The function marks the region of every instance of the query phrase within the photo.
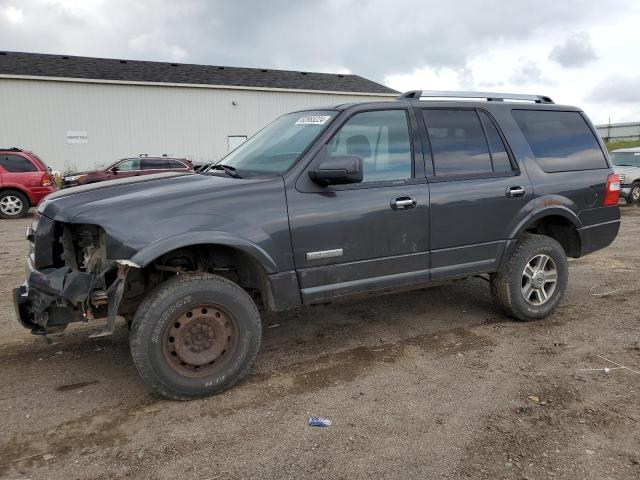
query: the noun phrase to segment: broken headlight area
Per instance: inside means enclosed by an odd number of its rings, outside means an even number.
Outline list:
[[[128,270],[133,266],[128,263],[108,260],[106,246],[106,236],[103,229],[94,225],[78,225],[57,223],[53,231],[53,241],[41,246],[52,249],[40,258],[51,258],[51,265],[44,268],[33,268],[28,272],[25,284],[14,292],[16,309],[20,321],[34,333],[50,333],[64,329],[68,323],[76,321],[88,321],[98,318],[107,318],[107,323],[104,329],[92,336],[108,335],[113,332],[116,317],[123,295]],[[35,241],[36,253],[40,245]]]

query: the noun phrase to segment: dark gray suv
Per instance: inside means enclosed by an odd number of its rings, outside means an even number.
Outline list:
[[[60,331],[70,322],[106,318],[106,326],[94,336],[111,334],[117,316],[123,316],[130,328],[130,347],[135,364],[147,384],[166,397],[183,399],[218,393],[230,387],[246,374],[259,349],[261,337],[260,309],[278,311],[355,295],[370,295],[452,279],[487,275],[497,304],[512,318],[527,321],[547,317],[560,302],[568,281],[567,257],[579,257],[609,245],[619,232],[618,183],[602,144],[584,113],[578,108],[556,105],[546,96],[413,91],[389,102],[345,104],[283,115],[203,173],[166,173],[76,187],[53,194],[41,205],[27,235],[31,244],[25,284],[13,292],[20,322],[37,335]]]

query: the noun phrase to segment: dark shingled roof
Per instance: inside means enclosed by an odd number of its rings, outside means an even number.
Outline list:
[[[290,89],[370,93],[399,93],[390,88],[356,75],[319,73],[234,67],[127,60],[14,52],[0,52],[0,74],[9,75],[38,76],[85,79],[171,83]]]

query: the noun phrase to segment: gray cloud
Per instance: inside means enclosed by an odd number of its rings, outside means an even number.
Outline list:
[[[565,67],[580,67],[598,58],[592,45],[591,40],[588,34],[584,32],[580,32],[569,37],[564,44],[554,46],[548,58],[554,61]]]
[[[518,85],[529,85],[533,84],[552,85],[555,83],[543,75],[542,71],[536,62],[531,60],[527,60],[516,68],[516,69],[510,78],[511,83]]]
[[[425,66],[436,68],[448,67],[463,72],[471,58],[501,45],[516,45],[538,35],[541,29],[560,29],[569,23],[583,29],[602,21],[602,11],[599,3],[580,0],[522,0],[514,3],[501,0],[443,2],[432,0],[399,0],[392,2],[365,0],[270,0],[225,1],[221,0],[113,0],[101,3],[79,2],[74,6],[39,0],[0,0],[0,44],[4,49],[48,53],[60,53],[125,58],[318,71],[350,71],[381,81],[386,75],[408,73]],[[12,4],[25,13],[20,23],[10,23],[1,12]],[[631,6],[628,0],[610,0],[608,10],[622,16]],[[473,81],[468,73],[463,73],[463,81]]]
[[[597,103],[617,103],[621,104],[636,103],[640,103],[640,75],[636,76],[610,76],[595,86],[588,96],[588,100]]]

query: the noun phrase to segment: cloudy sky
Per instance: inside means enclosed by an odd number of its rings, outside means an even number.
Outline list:
[[[360,74],[399,90],[421,89],[482,90],[545,94],[559,103],[580,105],[596,123],[640,120],[640,0],[459,0],[447,2],[440,0],[225,0],[0,0],[0,50],[20,51],[181,62]]]

